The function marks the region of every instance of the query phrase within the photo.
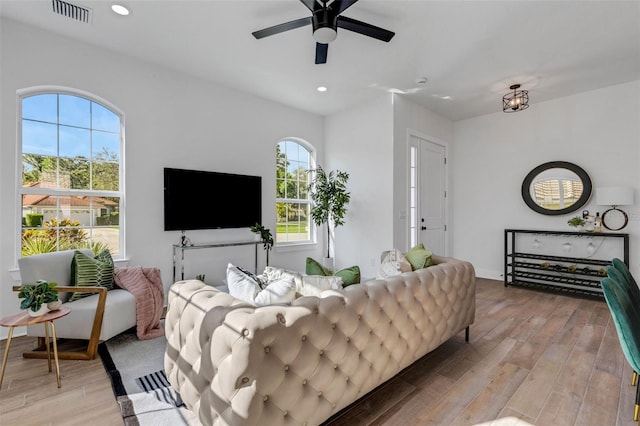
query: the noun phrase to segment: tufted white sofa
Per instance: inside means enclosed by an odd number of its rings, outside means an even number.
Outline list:
[[[441,344],[473,323],[475,314],[475,273],[471,263],[449,258],[434,257],[435,266],[383,280],[375,280],[348,287],[341,291],[327,290],[319,297],[301,297],[290,304],[254,307],[195,280],[178,282],[171,286],[165,326],[168,342],[165,357],[165,370],[172,387],[179,392],[187,407],[196,413],[203,425],[316,425],[363,396]]]

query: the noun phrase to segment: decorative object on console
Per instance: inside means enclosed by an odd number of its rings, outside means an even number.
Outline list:
[[[553,161],[539,165],[526,175],[522,185],[521,192],[524,201],[532,210],[545,215],[563,215],[576,211],[584,206],[590,198],[592,190],[592,182],[586,171],[577,165],[564,161]]]
[[[504,95],[502,99],[503,101],[503,112],[508,113],[516,112],[521,111],[529,107],[529,98],[527,90],[517,90],[522,86],[519,84],[514,84],[509,87],[514,92],[510,92]]]
[[[568,220],[567,222],[569,226],[574,227],[579,229],[584,226],[587,222],[581,217],[577,216]]]
[[[274,243],[274,239],[269,229],[265,228],[262,224],[256,223],[250,227],[251,232],[255,233],[259,235],[263,244],[264,249],[266,253],[266,265],[269,266],[269,252],[272,248]]]
[[[326,224],[327,228],[327,258],[331,258],[331,230],[344,224],[344,217],[347,212],[346,207],[350,200],[350,192],[347,191],[346,185],[349,178],[349,174],[339,170],[326,173],[320,166],[310,172],[315,172],[315,176],[309,187],[310,195],[313,205],[311,212],[313,222],[318,226]]]
[[[28,310],[31,316],[38,316],[43,315],[49,311],[47,303],[58,301],[58,292],[55,288],[58,283],[52,282],[50,283],[44,280],[37,280],[35,284],[26,284],[20,287],[18,297],[21,299],[20,308],[24,310]]]
[[[609,205],[613,207],[607,210],[603,213],[601,218],[602,224],[606,229],[615,231],[623,229],[628,223],[628,216],[623,210],[616,208],[619,206],[634,204],[634,190],[630,187],[604,187],[596,189],[596,203],[599,205]]]

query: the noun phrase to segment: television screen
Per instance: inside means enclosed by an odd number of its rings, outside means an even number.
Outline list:
[[[164,168],[164,223],[165,231],[180,230],[235,228],[249,227],[261,221],[261,177],[204,171]]]

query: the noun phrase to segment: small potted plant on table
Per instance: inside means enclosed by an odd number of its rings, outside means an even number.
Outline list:
[[[39,280],[34,284],[26,284],[20,287],[18,295],[21,300],[20,309],[27,310],[30,316],[35,317],[43,315],[49,311],[48,304],[53,303],[58,302],[58,291],[54,287],[58,284],[54,282],[49,283],[49,282],[43,280]]]
[[[269,251],[273,248],[274,241],[273,237],[269,229],[258,223],[250,227],[250,231],[257,234],[263,243],[264,248],[266,253],[266,265],[269,266]]]

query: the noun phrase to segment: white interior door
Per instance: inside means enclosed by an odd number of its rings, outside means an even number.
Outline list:
[[[446,147],[418,137],[420,149],[419,192],[420,196],[418,220],[419,238],[426,248],[436,254],[443,256],[447,255],[446,246],[446,190]]]

